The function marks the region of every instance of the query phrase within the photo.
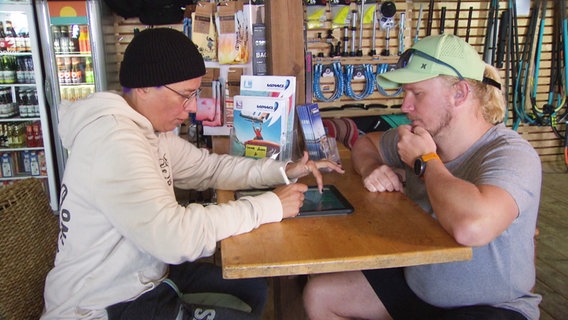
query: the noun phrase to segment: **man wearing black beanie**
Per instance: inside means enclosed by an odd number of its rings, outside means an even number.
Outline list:
[[[308,161],[307,152],[301,160],[289,163],[267,159],[256,159],[214,154],[205,149],[200,149],[175,135],[172,131],[196,111],[196,100],[205,70],[204,62],[193,42],[182,33],[172,29],[159,28],[143,30],[135,37],[126,49],[120,70],[120,81],[124,93],[100,92],[74,103],[64,102],[60,108],[59,134],[69,154],[62,183],[58,251],[54,267],[47,276],[45,290],[45,311],[41,319],[195,319],[260,319],[266,301],[267,287],[264,279],[224,280],[217,265],[194,262],[215,252],[217,242],[225,238],[250,231],[265,223],[277,222],[298,215],[307,185],[296,183],[277,187],[274,191],[220,205],[191,204],[186,207],[179,205],[174,194],[174,186],[184,189],[205,190],[209,188],[238,189],[272,187],[286,182],[280,171],[282,167],[290,180],[312,173],[321,187],[323,183],[319,167],[343,172],[340,166],[330,161]],[[222,293],[241,302],[239,310],[227,307],[187,303],[184,294],[200,295],[204,293]]]

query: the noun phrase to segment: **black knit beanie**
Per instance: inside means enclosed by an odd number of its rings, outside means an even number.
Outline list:
[[[196,46],[184,33],[170,28],[150,28],[138,33],[126,48],[120,68],[119,80],[121,85],[128,88],[138,88],[158,86],[179,82],[203,76],[206,72],[204,61]]]

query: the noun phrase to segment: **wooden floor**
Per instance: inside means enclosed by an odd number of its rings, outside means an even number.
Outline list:
[[[540,306],[541,312],[541,320],[547,320],[554,319],[559,320],[568,318],[568,175],[564,163],[543,163],[543,182],[541,196],[541,202],[538,222],[539,234],[537,241],[537,282],[535,291],[543,296],[543,300]]]
[[[541,304],[541,320],[561,320],[568,319],[568,174],[565,166],[562,162],[554,163],[543,163],[543,180],[540,212],[538,221],[539,235],[537,239],[537,258],[536,262],[537,272],[537,282],[535,291],[543,296],[543,300]],[[272,297],[270,297],[263,320],[275,320]],[[295,319],[283,319],[287,320],[297,320]]]

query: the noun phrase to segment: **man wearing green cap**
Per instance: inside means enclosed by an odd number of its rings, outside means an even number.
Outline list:
[[[538,320],[541,296],[532,292],[535,283],[534,236],[539,205],[541,180],[541,163],[538,155],[528,142],[502,124],[506,108],[498,71],[482,61],[474,48],[458,37],[446,34],[424,38],[401,56],[397,70],[379,75],[378,84],[385,87],[401,86],[405,93],[401,109],[412,123],[381,133],[371,133],[358,139],[352,151],[353,164],[369,192],[403,192],[435,218],[459,243],[473,248],[473,258],[468,261],[321,275],[310,278],[304,292],[304,304],[311,320],[354,319],[513,319]]]
[[[59,131],[63,144],[70,152],[62,182],[60,205],[60,232],[55,266],[48,274],[45,287],[45,311],[41,319],[232,319],[258,319],[262,314],[268,290],[265,279],[223,280],[220,268],[212,263],[199,263],[194,260],[214,254],[217,242],[230,236],[251,231],[261,225],[296,216],[302,203],[307,185],[292,183],[254,197],[247,197],[224,204],[204,206],[200,204],[179,205],[174,194],[174,185],[182,189],[205,190],[209,188],[220,188],[230,190],[271,187],[313,173],[321,188],[323,182],[318,167],[343,172],[340,166],[329,161],[308,161],[307,154],[296,162],[287,163],[266,158],[258,160],[249,158],[212,154],[206,149],[199,149],[171,132],[196,111],[196,100],[205,70],[204,61],[193,42],[181,32],[166,27],[142,30],[126,47],[120,70],[120,81],[124,93],[100,92],[73,103],[64,103],[59,114]],[[237,301],[239,309],[207,302],[189,303],[180,295],[189,294],[221,293],[240,299],[225,299],[226,295],[217,295],[224,301]]]

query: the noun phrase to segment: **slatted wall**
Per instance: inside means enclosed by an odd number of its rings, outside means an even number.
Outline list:
[[[381,56],[380,52],[385,48],[385,30],[377,30],[376,35],[376,49],[380,55],[374,57],[368,55],[371,46],[372,25],[364,25],[363,32],[362,57],[351,57],[329,58],[329,45],[324,43],[328,30],[332,29],[332,34],[336,41],[343,37],[343,29],[332,27],[331,9],[328,9],[327,18],[319,28],[307,30],[305,34],[305,47],[314,55],[313,62],[325,64],[337,60],[345,64],[356,64],[369,63],[374,65],[382,63],[394,63],[397,59],[399,44],[398,28],[390,30],[389,56]],[[361,101],[343,97],[333,102],[312,101],[319,103],[325,117],[349,117],[384,114],[399,113],[398,107],[403,99],[399,96],[385,96],[374,90],[372,95]],[[461,1],[458,22],[457,34],[465,38],[467,30],[469,8],[473,7],[469,33],[469,41],[482,55],[484,46],[491,0]],[[563,141],[556,136],[550,126],[541,126],[521,124],[517,131],[535,147],[543,161],[563,161]],[[396,4],[397,12],[396,16],[397,22],[401,12],[405,12],[404,48],[408,48],[413,44],[422,5],[422,20],[418,34],[419,39],[426,36],[430,1],[392,1]],[[542,51],[542,58],[539,75],[537,95],[537,105],[543,105],[548,98],[553,26],[553,12],[558,5],[555,1],[547,1],[547,6]],[[125,19],[115,15],[115,30],[117,58],[117,68],[126,47],[132,38],[135,28],[143,29],[147,27],[134,18]],[[445,32],[453,33],[458,1],[434,1],[432,9],[431,34],[438,34],[440,30],[442,8],[445,7]],[[518,38],[521,44],[525,42],[529,17],[518,15]],[[355,92],[363,89],[364,82],[353,81],[353,88]],[[507,5],[507,1],[499,1],[499,17]],[[510,106],[507,125],[512,126],[513,112]],[[162,26],[182,30],[182,24]],[[328,89],[327,96],[335,88],[332,80]],[[564,135],[566,125],[559,125],[560,134]],[[350,107],[337,110],[338,106],[351,105]],[[269,1],[291,1],[289,0],[265,0]],[[267,21],[268,28],[274,27]],[[501,74],[505,79],[505,69]],[[323,87],[327,83],[323,79]],[[319,53],[324,56],[318,58]],[[394,93],[390,90],[387,94]]]
[[[469,41],[483,56],[491,1],[460,1],[458,10],[458,1],[433,1],[430,19],[430,1],[408,1],[393,1],[397,9],[396,19],[398,23],[402,11],[406,16],[403,42],[405,50],[413,44],[417,29],[417,21],[422,20],[418,30],[418,38],[426,37],[430,22],[430,34],[435,35],[440,33],[442,11],[445,10],[444,33],[455,33],[464,38],[468,36]],[[399,29],[390,30],[389,48],[390,56],[379,55],[386,45],[386,30],[379,28],[376,32],[376,49],[379,54],[373,58],[367,55],[372,46],[372,24],[363,25],[362,57],[329,57],[329,46],[326,42],[327,31],[331,29],[334,39],[343,39],[344,30],[333,25],[333,11],[329,4],[326,14],[327,19],[317,28],[309,29],[306,33],[306,47],[314,54],[313,63],[328,64],[334,61],[340,61],[344,65],[351,64],[355,65],[365,63],[375,64],[396,62],[399,49]],[[395,113],[400,112],[397,107],[403,101],[400,96],[386,96],[376,91],[364,100],[355,100],[344,96],[332,102],[323,102],[314,97],[313,102],[318,102],[326,117],[348,117]],[[554,132],[550,126],[541,126],[522,123],[516,130],[535,147],[543,161],[563,161],[563,142]],[[537,105],[541,107],[547,102],[551,69],[551,55],[553,36],[553,18],[554,10],[558,10],[559,1],[547,1],[547,6],[537,93],[536,95]],[[528,41],[527,32],[529,21],[528,10],[526,15],[517,14],[517,32],[520,45]],[[325,97],[330,97],[335,87],[335,80],[320,78]],[[509,111],[507,124],[513,128],[512,90],[509,86]],[[366,84],[361,81],[353,81],[354,92],[361,92]],[[498,1],[498,18],[507,7],[507,1]],[[558,127],[559,133],[563,137],[566,126],[562,123]],[[307,23],[311,12],[305,6],[305,18]],[[506,79],[505,64],[501,70],[501,76]],[[530,110],[530,102],[527,98],[526,110]],[[472,18],[468,19],[470,6],[472,10]],[[454,27],[458,16],[457,29]],[[537,37],[538,29],[532,36]],[[530,1],[530,6],[534,6],[534,1]],[[394,94],[391,90],[386,94]],[[351,8],[357,5],[351,3]],[[357,30],[356,37],[360,36]]]

